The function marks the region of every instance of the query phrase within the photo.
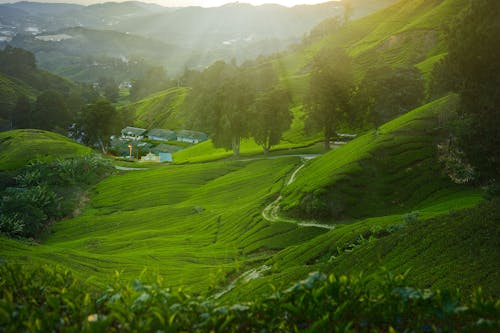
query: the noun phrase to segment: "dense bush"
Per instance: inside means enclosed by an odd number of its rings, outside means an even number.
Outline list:
[[[110,172],[113,168],[108,161],[96,156],[85,156],[76,158],[60,159],[53,162],[35,161],[22,168],[17,175],[13,176],[11,180],[7,182],[8,186],[0,190],[0,233],[13,237],[37,237],[42,230],[51,222],[59,219],[69,214],[76,204],[70,200],[83,187],[94,183]]]
[[[466,303],[460,303],[458,294],[439,291],[420,290],[404,286],[404,276],[387,274],[384,280],[377,281],[379,288],[371,289],[367,287],[367,280],[361,277],[329,276],[316,272],[284,291],[276,290],[269,298],[259,298],[252,302],[237,304],[218,303],[209,298],[189,295],[179,290],[175,291],[163,287],[161,279],[147,285],[135,280],[131,285],[122,283],[118,274],[110,285],[103,291],[95,290],[72,276],[69,271],[47,266],[37,267],[24,267],[19,265],[5,264],[0,266],[0,332],[47,332],[51,331],[64,332],[131,332],[290,332],[307,331],[311,332],[388,331],[418,331],[422,332],[443,331],[494,331],[500,329],[499,311],[500,303],[483,295],[479,288]]]

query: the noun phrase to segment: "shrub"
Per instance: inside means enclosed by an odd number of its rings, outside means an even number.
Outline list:
[[[457,294],[443,291],[421,290],[405,286],[405,276],[388,274],[383,279],[375,281],[379,287],[370,290],[367,286],[368,280],[362,277],[328,276],[318,272],[282,291],[276,289],[268,298],[258,298],[251,302],[233,304],[216,302],[209,297],[193,296],[180,291],[163,288],[161,278],[148,285],[136,280],[132,284],[121,282],[118,273],[105,290],[97,290],[78,280],[67,270],[48,266],[36,267],[24,267],[19,265],[5,264],[0,266],[1,285],[0,296],[0,332],[39,331],[127,332],[132,331],[152,332],[156,331],[171,332],[185,331],[194,332],[292,332],[307,331],[311,332],[380,331],[494,331],[500,328],[499,314],[500,303],[484,295],[479,288],[466,303],[461,302]]]
[[[62,218],[72,210],[74,204],[70,201],[68,196],[73,196],[83,187],[95,183],[111,172],[113,168],[109,161],[95,155],[75,158],[61,159],[51,162],[39,161],[31,162],[19,171],[17,175],[12,176],[12,180],[8,182],[10,186],[5,188],[1,194],[0,205],[0,211],[2,218],[0,222],[0,232],[11,237],[37,237],[44,228],[51,222]]]

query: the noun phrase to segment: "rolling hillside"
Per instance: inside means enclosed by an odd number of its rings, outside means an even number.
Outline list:
[[[362,319],[345,323],[338,331],[404,331],[412,316],[405,306],[427,310],[410,331],[453,331],[453,326],[494,332],[499,326],[500,254],[498,250],[500,210],[498,188],[488,189],[453,182],[443,168],[441,144],[448,138],[446,129],[460,97],[453,94],[429,102],[320,156],[304,156],[300,154],[318,152],[315,135],[305,136],[302,98],[308,85],[311,58],[324,46],[344,46],[354,59],[357,79],[375,65],[416,65],[427,78],[434,63],[447,54],[443,39],[444,28],[468,1],[462,0],[401,0],[385,10],[352,22],[340,30],[271,60],[280,71],[281,81],[293,91],[294,122],[279,146],[266,157],[252,140],[243,140],[241,159],[226,158],[232,153],[214,148],[209,140],[174,154],[174,164],[154,164],[115,160],[120,170],[88,189],[75,216],[54,224],[40,242],[10,239],[0,235],[0,262],[22,264],[9,276],[13,291],[1,292],[0,319],[16,320],[13,304],[24,312],[24,304],[59,309],[69,316],[46,319],[63,327],[73,317],[86,331],[142,327],[175,328],[172,324],[184,320],[192,325],[184,330],[201,331],[218,328],[235,327],[238,332],[254,326],[237,326],[246,315],[265,327],[269,323],[251,311],[261,297],[267,300],[265,312],[283,308],[281,317],[266,320],[288,323],[300,318],[288,331],[331,331],[334,324],[356,312]],[[0,171],[19,167],[34,157],[50,158],[87,154],[90,150],[50,132],[26,130],[0,133]],[[181,128],[185,121],[179,110],[189,89],[182,87],[159,92],[125,107],[136,114],[135,126]],[[89,289],[80,294],[82,306],[68,296],[78,286]],[[22,296],[26,287],[30,293],[47,295],[48,302]],[[468,327],[459,316],[482,314]],[[304,307],[321,318],[314,325],[304,313]],[[368,320],[363,310],[374,307],[379,312]],[[360,307],[335,301],[344,296]],[[291,293],[299,291],[301,295],[281,303]],[[218,314],[235,314],[229,319],[218,320]],[[464,307],[449,295],[470,302]],[[394,317],[384,316],[385,311],[401,311]],[[329,287],[315,288],[315,278]],[[448,322],[434,327],[434,317]],[[439,306],[431,307],[431,298],[439,298]],[[35,313],[44,319],[46,310]],[[194,316],[203,324],[192,324]],[[329,277],[314,272],[333,273]],[[27,281],[17,282],[17,274]],[[158,286],[174,287],[166,291]],[[195,294],[191,299],[183,291]],[[275,331],[285,330],[281,324]]]
[[[280,221],[318,223],[314,218],[323,217],[322,223],[329,223],[332,229],[306,242],[292,246],[270,256],[257,270],[268,267],[260,278],[249,281],[237,280],[235,288],[225,296],[232,300],[247,298],[259,292],[272,292],[268,284],[285,285],[289,281],[303,278],[308,272],[317,270],[342,274],[347,273],[384,274],[384,267],[395,274],[410,270],[408,279],[412,284],[421,288],[445,288],[452,285],[468,292],[480,284],[491,294],[499,296],[500,290],[494,281],[498,280],[499,256],[494,240],[498,235],[495,225],[500,213],[496,201],[483,203],[481,191],[468,186],[453,184],[442,172],[437,159],[436,145],[439,114],[452,108],[456,97],[449,96],[417,109],[382,126],[378,133],[370,132],[335,150],[308,162],[294,174],[293,180],[281,190],[282,211],[277,210]],[[285,211],[296,213],[294,217],[285,216]]]
[[[300,103],[307,87],[311,60],[319,49],[325,47],[344,47],[352,57],[358,80],[372,67],[386,65],[392,66],[405,65],[416,65],[427,75],[430,71],[434,63],[439,60],[446,51],[446,46],[443,39],[446,27],[467,4],[466,0],[402,0],[375,13],[349,23],[338,31],[332,31],[329,35],[322,38],[309,45],[304,45],[297,51],[277,60],[277,67],[281,70],[283,83],[293,91],[295,102]]]
[[[30,129],[17,130],[4,132],[0,132],[0,170],[19,168],[31,160],[38,159],[49,160],[64,157],[80,156],[92,153],[91,149],[76,143],[64,136],[54,133],[41,130]]]
[[[444,113],[451,113],[456,107],[457,96],[451,95],[418,108],[380,127],[378,131],[373,130],[354,140],[347,145],[324,155],[312,161],[298,173],[296,182],[285,190],[284,195],[283,208],[291,213],[318,218],[338,220],[383,215],[405,211],[416,208],[426,200],[431,202],[448,193],[453,193],[458,189],[443,172],[440,165],[437,145],[444,139],[440,138],[440,127],[446,125],[438,120],[444,118]]]

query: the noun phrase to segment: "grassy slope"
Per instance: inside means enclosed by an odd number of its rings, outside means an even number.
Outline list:
[[[161,273],[171,285],[186,285],[196,291],[203,291],[219,282],[224,281],[227,274],[259,259],[262,255],[255,254],[247,257],[245,253],[251,252],[256,242],[270,249],[282,249],[286,246],[312,238],[322,231],[312,230],[305,232],[292,224],[272,224],[262,221],[260,209],[266,199],[280,188],[283,178],[299,159],[293,158],[244,162],[225,162],[161,167],[112,176],[100,183],[90,197],[90,204],[79,217],[59,223],[53,227],[53,233],[44,244],[34,246],[3,239],[0,246],[0,253],[5,259],[58,263],[71,268],[80,276],[97,275],[96,283],[102,283],[116,270],[124,270],[124,276],[131,279],[137,277],[144,268]]]
[[[150,129],[155,128],[178,129],[182,129],[184,121],[182,114],[178,114],[178,110],[183,101],[189,89],[182,87],[178,88],[173,88],[153,94],[139,101],[125,106],[129,110],[133,110],[135,114],[135,120],[134,125],[136,126]]]
[[[71,140],[61,135],[54,133],[41,130],[35,130],[27,129],[25,130],[16,130],[0,133],[0,170],[12,169],[20,167],[30,160],[39,159],[49,159],[62,157],[79,156],[91,153],[91,149],[78,144]]]
[[[286,286],[289,281],[304,278],[308,272],[319,270],[344,274],[349,273],[382,274],[382,266],[393,272],[404,273],[407,269],[411,269],[408,282],[419,287],[460,288],[467,292],[481,284],[489,294],[500,295],[500,289],[497,284],[500,260],[497,247],[499,210],[497,201],[475,208],[483,200],[480,192],[465,186],[454,185],[441,175],[436,159],[434,147],[435,130],[439,113],[453,107],[456,97],[452,95],[417,109],[381,127],[379,134],[369,133],[338,149],[309,162],[298,174],[295,182],[281,191],[286,204],[300,202],[297,197],[308,191],[319,191],[328,195],[337,194],[336,198],[344,202],[346,211],[357,218],[336,222],[336,228],[301,244],[291,246],[277,253],[263,263],[271,267],[262,278],[240,284],[225,297],[232,299],[251,298],[254,293],[271,291],[269,284]],[[418,212],[418,217],[412,220],[407,217],[409,212]]]
[[[424,216],[417,221],[409,224],[399,215],[366,219],[343,225],[296,246],[291,246],[279,252],[264,263],[273,268],[260,278],[246,283],[241,283],[225,297],[234,300],[251,299],[256,293],[271,293],[270,285],[285,287],[291,281],[302,279],[311,271],[334,272],[338,274],[353,274],[376,275],[385,274],[384,268],[393,273],[404,273],[409,269],[408,284],[421,288],[440,288],[449,289],[460,288],[463,292],[463,296],[468,297],[471,291],[481,285],[487,295],[498,297],[500,293],[498,282],[500,268],[499,264],[498,239],[499,201],[483,204],[477,208],[456,211],[441,208],[440,213],[432,218],[425,218],[426,212],[435,211],[433,215],[438,213],[438,206],[421,209]],[[458,201],[449,201],[458,209],[473,207],[478,200],[464,195]]]
[[[31,99],[34,99],[36,95],[36,91],[34,89],[23,82],[0,73],[0,101],[9,107],[15,105],[18,95],[24,95]]]
[[[309,210],[322,211],[326,217],[341,219],[388,215],[416,209],[425,202],[432,202],[460,190],[464,189],[450,182],[446,175],[442,174],[437,157],[437,145],[439,141],[439,115],[455,108],[457,96],[451,95],[416,109],[380,127],[378,132],[372,131],[354,140],[349,144],[312,161],[298,173],[296,182],[284,190],[283,209],[302,215],[309,215]]]

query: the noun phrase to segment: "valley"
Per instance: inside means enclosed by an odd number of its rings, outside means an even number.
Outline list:
[[[0,4],[0,176],[0,332],[150,332],[402,332],[406,331],[495,332],[500,328],[499,174],[498,47],[500,5],[494,0],[432,0],[346,0],[291,7],[234,3],[218,7],[166,7],[136,1],[87,5],[23,2]]]

